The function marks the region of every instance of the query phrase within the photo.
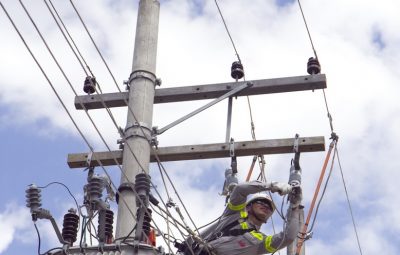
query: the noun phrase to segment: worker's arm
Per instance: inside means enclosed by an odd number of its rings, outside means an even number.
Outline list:
[[[275,182],[265,183],[258,181],[253,181],[251,182],[247,182],[236,185],[236,186],[233,190],[227,207],[226,212],[235,212],[240,211],[244,209],[246,205],[247,196],[251,194],[269,190],[272,192],[277,192],[282,195],[290,193],[291,186],[285,183],[281,183]]]
[[[266,236],[263,247],[266,252],[274,252],[279,249],[286,247],[294,241],[298,234],[300,229],[300,222],[299,224],[300,217],[300,213],[304,208],[300,205],[302,198],[301,187],[294,192],[292,191],[290,195],[289,194],[290,205],[288,208],[286,216],[286,223],[282,232],[271,236]]]

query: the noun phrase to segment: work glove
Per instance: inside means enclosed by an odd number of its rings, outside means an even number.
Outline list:
[[[290,193],[288,197],[289,200],[292,208],[296,208],[300,206],[302,199],[302,190],[300,186],[292,186],[291,192]]]
[[[286,183],[272,182],[270,185],[270,191],[274,193],[274,192],[278,192],[281,196],[284,195],[285,195],[291,192],[292,186]]]

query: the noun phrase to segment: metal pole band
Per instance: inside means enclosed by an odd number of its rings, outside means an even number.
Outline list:
[[[138,78],[142,78],[150,80],[155,86],[157,78],[155,74],[151,72],[144,70],[135,70],[130,74],[129,81],[128,81],[130,85],[132,82],[132,81]]]
[[[145,123],[143,122],[135,122],[134,124],[126,128],[125,127],[124,135],[124,139],[125,141],[132,137],[141,137],[147,140],[151,140],[152,129]],[[143,130],[145,130],[149,132],[149,135],[144,134]]]
[[[118,205],[119,202],[119,194],[124,191],[130,191],[134,192],[134,190],[132,184],[133,183],[131,183],[125,182],[127,183],[123,183],[119,186],[118,191],[116,194],[116,201]]]
[[[134,128],[138,127],[142,129],[145,129],[151,133],[152,131],[152,129],[147,123],[143,122],[134,122],[134,124],[125,128],[124,132],[128,132],[128,130]]]

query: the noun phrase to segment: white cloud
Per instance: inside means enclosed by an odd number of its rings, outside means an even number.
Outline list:
[[[391,233],[398,232],[400,224],[397,212],[400,199],[395,181],[399,178],[396,143],[400,138],[399,105],[397,101],[400,63],[398,2],[386,0],[378,3],[374,1],[302,1],[323,71],[327,74],[328,86],[326,92],[335,129],[340,137],[339,144],[340,156],[357,221],[360,225],[361,243],[366,253],[378,253],[382,250],[372,244],[375,239],[387,247],[387,254],[394,254],[396,250],[390,243],[384,229]],[[164,1],[161,6],[157,74],[163,81],[162,87],[194,85],[230,81],[230,66],[235,56],[213,1],[205,1],[200,12],[190,1]],[[247,80],[306,74],[306,61],[312,54],[304,26],[296,3],[278,9],[272,1],[255,1],[231,0],[219,2],[243,62]],[[61,133],[77,134],[66,115],[4,16],[0,15],[2,31],[7,34],[2,41],[1,54],[8,60],[1,63],[0,102],[3,109],[0,121],[3,128],[13,125],[28,125],[54,137]],[[322,91],[251,96],[252,111],[258,139],[293,137],[295,133],[306,136],[325,135],[327,145],[330,132]],[[117,78],[119,86],[130,74],[134,34],[136,5],[125,1],[84,2],[76,3]],[[194,218],[201,224],[219,215],[223,202],[216,197],[221,188],[224,168],[230,164],[228,160],[215,161],[191,161],[166,165],[171,176]],[[159,136],[160,146],[221,142],[225,140],[226,106],[224,101]],[[104,147],[85,116],[74,109],[72,104],[74,96],[54,65],[18,6],[14,6],[11,1],[3,1],[11,10],[31,45],[46,68],[71,112],[97,149]],[[56,52],[79,94],[85,76],[65,44],[44,6],[27,4],[39,21],[51,46]],[[105,91],[113,93],[116,89],[70,6],[56,3]],[[335,221],[323,215],[337,215],[336,207],[347,208],[339,171],[336,165],[325,199],[320,207],[321,219],[317,226],[335,230]],[[344,210],[339,218],[346,219],[343,238],[333,243],[315,237],[309,243],[309,252],[336,253],[351,245],[351,254],[357,254],[349,216]],[[302,156],[304,195],[305,204],[309,206],[325,153],[304,154]],[[207,102],[198,102],[155,105],[153,124],[162,127]],[[246,98],[238,98],[234,103],[232,134],[236,141],[251,139],[249,111]],[[267,173],[271,179],[286,181],[291,156],[267,156]],[[109,144],[115,147],[118,136],[115,127],[103,110],[90,112]],[[240,179],[245,179],[251,158],[239,159]],[[113,109],[119,125],[124,128],[126,109]],[[383,48],[378,47],[374,39],[374,33],[380,33]],[[381,225],[367,228],[368,222],[380,218]],[[16,223],[7,226],[14,231],[23,227]],[[1,247],[7,247],[13,239],[11,234]],[[6,211],[0,219],[14,216]],[[213,178],[210,186],[202,181]],[[377,205],[380,211],[369,210]],[[210,197],[214,199],[212,203],[206,203]]]
[[[18,238],[17,232],[26,230],[31,222],[29,211],[27,208],[18,206],[14,203],[10,203],[5,206],[5,210],[0,213],[0,225],[2,233],[2,237],[0,241],[0,254],[7,250],[8,246]]]

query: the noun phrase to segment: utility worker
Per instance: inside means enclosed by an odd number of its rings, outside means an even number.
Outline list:
[[[256,181],[236,185],[232,191],[228,205],[218,221],[200,234],[203,240],[207,243],[207,247],[200,245],[190,250],[185,249],[185,254],[200,254],[200,255],[213,253],[219,255],[246,255],[272,253],[291,244],[296,237],[299,231],[299,214],[302,209],[301,202],[302,196],[300,187],[293,187],[288,184],[275,182],[269,183],[264,183]],[[264,191],[278,192],[281,195],[289,194],[290,205],[287,212],[286,219],[286,223],[282,232],[272,235],[267,236],[259,231],[262,224],[267,222],[273,213],[275,208],[271,198]]]

